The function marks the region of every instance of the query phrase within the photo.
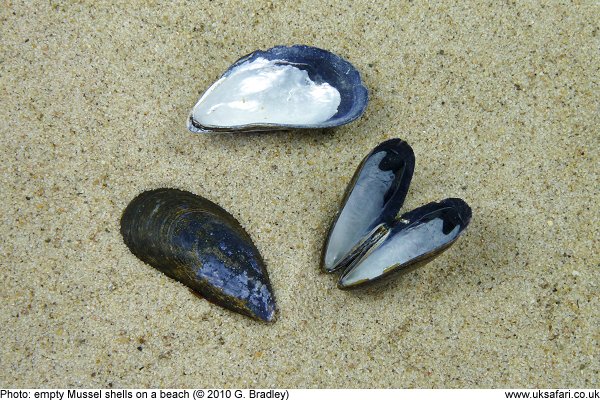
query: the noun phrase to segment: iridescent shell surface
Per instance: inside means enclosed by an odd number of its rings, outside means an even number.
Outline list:
[[[416,267],[427,263],[447,249],[464,231],[471,219],[471,209],[462,199],[451,198],[425,205],[396,217],[408,192],[415,165],[415,158],[411,146],[399,139],[392,139],[378,145],[361,163],[348,187],[340,210],[331,227],[323,250],[322,269],[326,272],[343,271],[337,285],[341,289],[353,289],[379,281],[395,273],[409,271]]]
[[[375,232],[377,227],[384,223],[393,221],[404,201],[411,181],[414,169],[414,156],[412,148],[405,142],[399,139],[391,139],[377,146],[363,159],[349,184],[342,202],[342,206],[330,229],[324,249],[322,267],[325,272],[333,272],[344,268],[355,256],[351,250],[355,253],[368,245],[369,239]]]
[[[337,89],[341,97],[341,101],[335,114],[323,122],[308,124],[297,124],[263,123],[259,122],[235,126],[224,124],[220,126],[209,126],[203,125],[194,118],[194,110],[198,105],[197,103],[188,118],[187,125],[189,130],[195,133],[226,132],[249,132],[298,129],[315,129],[330,128],[348,124],[362,115],[368,103],[368,92],[361,79],[359,72],[352,64],[335,54],[319,48],[302,45],[278,46],[263,51],[259,50],[241,58],[228,68],[219,79],[207,91],[211,90],[216,83],[229,76],[234,69],[245,63],[249,63],[261,58],[287,65],[291,65],[308,73],[308,77],[317,84],[326,83]]]

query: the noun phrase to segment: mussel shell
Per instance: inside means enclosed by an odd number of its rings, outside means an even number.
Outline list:
[[[157,189],[140,193],[124,210],[121,220],[121,231],[125,244],[138,258],[188,287],[210,301],[223,307],[258,320],[271,321],[275,318],[276,305],[267,271],[261,256],[249,236],[234,217],[221,207],[206,199],[185,191],[174,189]]]
[[[261,123],[236,126],[204,126],[193,118],[193,109],[188,119],[188,128],[191,132],[198,133],[223,132],[251,132],[298,129],[315,129],[330,128],[348,124],[362,115],[368,103],[368,92],[361,79],[359,72],[352,64],[335,54],[319,48],[303,45],[294,45],[292,46],[277,46],[264,51],[259,50],[241,58],[232,65],[220,78],[226,77],[236,67],[246,62],[251,62],[259,58],[270,60],[281,60],[291,64],[300,69],[306,70],[311,80],[317,84],[328,83],[339,91],[341,97],[341,101],[336,114],[326,121],[316,124],[301,125],[283,124],[269,124]]]
[[[391,224],[402,206],[410,185],[415,165],[415,157],[412,149],[406,142],[399,139],[390,139],[377,146],[362,160],[346,190],[341,207],[331,226],[322,254],[322,269],[326,272],[334,272],[347,266],[349,262],[371,245],[378,226],[384,223]]]
[[[353,289],[377,282],[393,274],[410,271],[416,266],[423,265],[431,261],[452,245],[463,232],[470,222],[472,213],[467,203],[460,199],[451,198],[435,203],[430,203],[404,214],[391,226],[385,226],[381,228],[384,232],[375,244],[357,257],[341,276],[337,284],[340,289]],[[370,274],[366,272],[369,268],[377,272]]]

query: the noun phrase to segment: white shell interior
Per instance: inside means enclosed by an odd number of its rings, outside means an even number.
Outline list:
[[[255,124],[276,124],[305,125],[318,124],[326,121],[337,113],[341,99],[339,91],[327,83],[317,84],[310,79],[307,72],[281,60],[268,60],[259,57],[253,61],[242,63],[212,85],[199,100],[192,112],[193,118],[204,127],[231,127]]]
[[[378,168],[379,164],[386,155],[385,150],[373,155],[366,161],[347,201],[337,220],[330,237],[324,259],[325,267],[330,270],[366,235],[368,229],[379,216],[384,205],[384,198],[385,194],[393,183],[395,175],[393,171],[384,171]]]
[[[436,218],[425,223],[416,225],[415,227],[399,231],[397,234],[388,236],[384,243],[358,264],[342,279],[341,285],[348,286],[364,280],[371,280],[383,274],[386,269],[395,265],[403,264],[417,257],[430,252],[435,249],[455,239],[461,229],[459,225],[455,226],[453,230],[446,235],[442,234],[443,222],[442,218]]]

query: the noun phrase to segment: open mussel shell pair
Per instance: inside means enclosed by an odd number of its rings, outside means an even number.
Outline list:
[[[358,118],[364,111],[368,102],[368,94],[358,71],[347,61],[328,51],[304,45],[279,46],[263,51],[256,51],[236,61],[201,97],[192,110],[188,119],[188,129],[194,133],[267,131],[276,130],[332,128],[349,123]]]
[[[126,208],[121,219],[121,233],[128,248],[141,260],[188,287],[195,293],[220,306],[255,319],[269,322],[275,319],[276,303],[263,259],[249,236],[235,218],[221,207],[206,199],[185,191],[174,189],[157,189],[140,193]]]
[[[380,144],[363,159],[348,187],[341,208],[330,229],[323,252],[322,269],[327,272],[343,271],[337,285],[341,289],[354,289],[383,279],[395,273],[409,271],[430,261],[449,247],[467,227],[471,218],[471,209],[462,199],[452,198],[430,203],[396,217],[403,204],[414,172],[415,158],[412,148],[405,142],[399,139],[392,139]]]

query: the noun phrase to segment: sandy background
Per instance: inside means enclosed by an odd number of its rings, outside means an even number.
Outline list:
[[[0,188],[3,198],[0,207],[0,386],[156,386],[417,387],[598,386],[600,365],[599,128],[600,7],[597,2],[470,2],[460,6],[398,1],[373,6],[369,1],[330,3],[312,0],[286,3],[201,1],[162,5],[153,2],[104,7],[87,3],[4,3],[1,7],[0,50]],[[340,292],[333,277],[317,272],[321,247],[344,190],[360,160],[378,143],[393,136],[407,140],[415,149],[417,164],[405,210],[449,196],[462,197],[473,207],[474,218],[468,232],[446,254],[424,268],[394,281],[385,291]],[[123,244],[118,230],[120,214],[128,202],[142,190],[165,186],[182,188],[214,200],[235,215],[255,240],[267,263],[281,314],[275,325],[257,323],[192,296],[186,289],[136,259]],[[372,99],[362,119],[333,131],[244,134],[193,135],[185,129],[186,116],[200,94],[236,59],[256,49],[297,42],[326,48],[348,59],[360,70]]]

